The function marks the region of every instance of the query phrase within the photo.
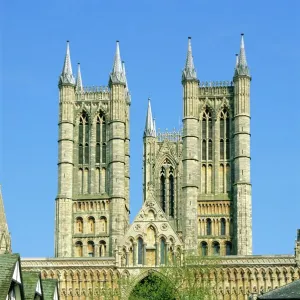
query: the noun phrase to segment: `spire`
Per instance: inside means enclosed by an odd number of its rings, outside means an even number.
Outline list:
[[[11,244],[10,235],[8,229],[4,207],[1,189],[1,185],[0,187],[0,254],[7,253],[11,253]]]
[[[144,135],[144,137],[156,137],[156,134],[155,121],[153,120],[151,107],[150,98],[148,100],[148,106],[146,120]]]
[[[194,65],[191,42],[191,37],[189,37],[188,40],[188,48],[186,62],[185,67],[183,71],[182,78],[184,80],[193,80],[197,79],[197,76],[196,71]]]
[[[67,41],[67,47],[65,59],[63,69],[61,75],[60,74],[59,84],[70,84],[74,85],[75,84],[75,80],[72,73],[72,67],[71,63],[70,54],[69,41]]]
[[[76,91],[79,92],[83,92],[82,78],[81,75],[80,63],[78,63],[77,77],[76,80]]]
[[[126,82],[126,79],[123,71],[121,59],[119,45],[119,41],[117,41],[116,44],[116,51],[114,60],[113,69],[110,75],[110,81],[113,83],[124,84],[125,86]]]
[[[235,75],[241,75],[250,76],[250,72],[247,63],[245,50],[244,39],[244,35],[242,32],[241,37],[240,52],[238,56],[237,61],[235,73]]]

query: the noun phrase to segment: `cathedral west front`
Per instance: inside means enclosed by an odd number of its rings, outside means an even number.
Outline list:
[[[130,203],[130,126],[134,123],[130,118],[130,107],[136,101],[131,98],[126,76],[125,66],[121,59],[119,42],[116,43],[116,51],[107,87],[84,87],[79,64],[76,79],[73,74],[70,52],[70,47],[68,42],[63,68],[58,81],[59,96],[58,183],[55,217],[55,258],[22,259],[22,267],[26,270],[40,270],[43,278],[58,278],[60,285],[60,299],[98,299],[104,286],[115,288],[120,277],[131,278],[132,286],[122,293],[122,298],[127,299],[133,286],[148,276],[151,270],[159,273],[160,268],[182,260],[189,255],[220,258],[220,265],[212,271],[220,281],[215,282],[213,292],[218,299],[247,299],[251,294],[255,295],[286,284],[300,278],[300,231],[296,242],[295,255],[252,256],[252,208],[250,172],[251,168],[250,137],[250,96],[251,76],[246,57],[244,38],[242,34],[233,77],[227,81],[208,82],[200,81],[194,65],[191,38],[188,38],[187,55],[181,79],[183,94],[182,130],[171,132],[158,132],[153,118],[150,98],[148,102],[143,140],[143,204],[131,225],[129,221]]]

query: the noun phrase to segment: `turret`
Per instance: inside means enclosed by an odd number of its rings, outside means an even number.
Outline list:
[[[156,134],[155,122],[152,115],[151,102],[149,97],[148,101],[148,105],[146,119],[144,132],[143,136],[144,148],[144,155],[143,159],[144,169],[144,201],[148,200],[148,195],[149,189],[153,188],[154,182],[154,178],[153,167],[155,156]]]
[[[199,160],[198,155],[199,151],[198,130],[199,119],[198,112],[198,95],[199,83],[194,65],[191,43],[191,39],[189,36],[188,41],[188,49],[185,67],[182,74],[183,96],[183,152],[182,156],[183,170],[182,195],[184,203],[184,229],[183,233],[187,252],[195,253],[197,249],[197,200],[199,184]]]
[[[129,224],[129,214],[128,199],[126,199],[127,194],[125,187],[125,142],[126,120],[126,111],[127,107],[126,98],[126,78],[122,66],[119,46],[119,42],[117,40],[116,48],[116,52],[112,71],[109,78],[110,96],[110,119],[109,128],[110,132],[109,149],[109,184],[110,182],[109,192],[111,200],[111,216],[110,221],[111,243],[110,254],[112,255],[118,242],[124,234]]]
[[[233,134],[233,173],[234,171],[233,181],[234,221],[235,240],[234,245],[235,253],[239,255],[252,255],[252,215],[251,192],[250,169],[250,84],[251,78],[246,58],[243,33],[242,35],[239,54],[237,58],[233,82],[234,80],[234,106],[233,125],[234,129]]]
[[[12,252],[11,247],[11,239],[7,224],[6,217],[2,195],[1,186],[0,187],[0,254],[9,253],[11,253]]]
[[[124,74],[126,87],[125,88],[126,107],[125,116],[125,183],[126,203],[127,208],[129,211],[130,203],[130,195],[129,191],[130,185],[130,121],[130,108],[131,98],[127,80],[125,65],[125,61],[122,61],[122,65],[123,73]]]
[[[70,55],[69,42],[67,42],[67,49],[63,69],[59,79],[59,92],[60,96],[59,103],[59,118],[58,159],[58,192],[56,200],[56,231],[55,256],[60,257],[72,257],[72,212],[73,168],[73,146],[74,142],[73,137],[74,126],[73,113],[73,104],[75,97],[75,80],[73,76]]]

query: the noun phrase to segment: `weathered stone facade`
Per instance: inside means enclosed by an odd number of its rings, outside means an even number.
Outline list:
[[[56,200],[56,210],[55,259],[22,259],[22,267],[26,270],[41,270],[43,278],[59,278],[61,299],[101,299],[101,292],[106,288],[117,290],[121,278],[130,278],[130,284],[122,288],[121,296],[116,294],[115,298],[127,299],[134,284],[148,275],[150,270],[160,273],[160,267],[176,262],[181,262],[189,255],[198,255],[204,258],[214,255],[220,258],[217,266],[211,268],[209,280],[218,299],[247,299],[250,294],[269,290],[300,278],[300,236],[297,240],[295,256],[252,256],[252,216],[250,166],[250,76],[245,54],[243,37],[232,81],[212,82],[200,82],[195,71],[190,38],[186,63],[182,76],[183,94],[183,131],[157,133],[149,102],[144,137],[144,203],[133,223],[129,225],[129,130],[130,118],[129,109],[131,101],[124,66],[121,61],[118,42],[113,68],[107,87],[95,88],[84,88],[79,67],[76,83],[72,73],[69,46],[59,84],[60,95],[58,183],[58,194]]]

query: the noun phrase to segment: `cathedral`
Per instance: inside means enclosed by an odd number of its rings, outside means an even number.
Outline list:
[[[79,64],[76,79],[73,74],[68,41],[63,68],[59,78],[58,192],[56,197],[55,228],[55,258],[22,259],[21,263],[24,270],[41,272],[42,278],[54,278],[60,281],[60,299],[101,299],[101,291],[105,285],[115,289],[119,278],[131,278],[131,284],[122,292],[121,299],[128,299],[133,288],[153,271],[159,273],[162,266],[172,265],[175,261],[183,261],[188,255],[199,256],[204,260],[209,257],[219,257],[220,264],[212,271],[212,278],[222,278],[215,282],[213,292],[217,299],[245,299],[282,286],[300,278],[300,230],[297,237],[294,255],[252,256],[252,210],[250,168],[250,92],[251,76],[246,57],[244,39],[242,34],[233,77],[230,81],[203,82],[198,79],[193,59],[191,38],[188,38],[187,54],[181,80],[183,92],[182,130],[171,132],[157,132],[149,98],[143,137],[143,204],[131,225],[129,221],[130,205],[130,124],[131,95],[127,82],[125,66],[121,59],[119,44],[117,40],[115,56],[107,87],[84,87]],[[3,237],[0,246],[4,249],[10,242],[7,225]]]

